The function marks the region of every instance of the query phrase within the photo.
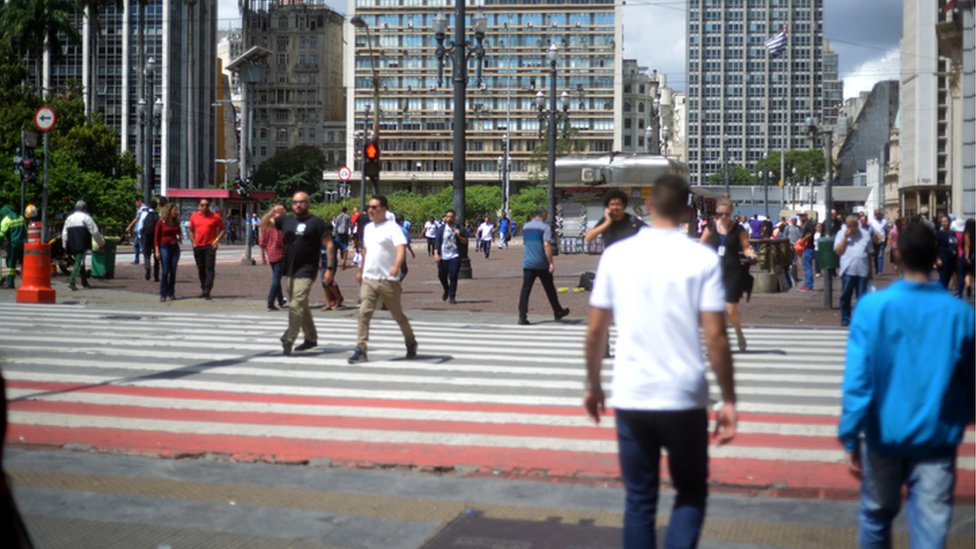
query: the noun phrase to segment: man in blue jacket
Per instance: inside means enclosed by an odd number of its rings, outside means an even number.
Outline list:
[[[935,231],[921,222],[908,225],[897,237],[904,278],[885,290],[867,295],[856,308],[849,333],[839,432],[851,473],[862,480],[859,542],[861,547],[891,547],[891,522],[899,511],[901,486],[908,484],[909,532],[911,547],[944,547],[950,523],[958,444],[962,442],[967,424],[974,420],[976,385],[974,374],[974,336],[976,317],[972,306],[951,296],[939,283],[928,279],[937,254]]]

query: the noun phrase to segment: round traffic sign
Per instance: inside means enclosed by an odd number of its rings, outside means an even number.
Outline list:
[[[350,168],[343,166],[338,171],[338,177],[341,181],[345,182],[350,180],[352,173]]]
[[[35,111],[34,121],[35,125],[39,131],[44,132],[50,131],[54,127],[56,120],[56,116],[54,111],[51,107],[45,106],[41,106]]]

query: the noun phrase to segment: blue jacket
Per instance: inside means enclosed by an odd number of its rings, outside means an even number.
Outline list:
[[[850,327],[842,396],[842,413],[839,424],[839,437],[848,452],[853,452],[862,433],[868,446],[881,453],[909,457],[930,457],[953,452],[963,439],[966,425],[974,420],[976,401],[976,357],[974,353],[974,334],[976,330],[976,316],[971,305],[953,297],[936,282],[922,283],[901,280],[882,291],[869,294],[857,305]]]
[[[459,227],[455,224],[453,227],[449,226],[445,223],[442,223],[438,228],[435,238],[434,249],[438,255],[440,254],[444,239],[445,230],[452,230]],[[467,246],[467,238],[464,231],[461,229],[460,234],[457,238],[457,243],[459,250],[459,254],[461,254],[460,248]]]

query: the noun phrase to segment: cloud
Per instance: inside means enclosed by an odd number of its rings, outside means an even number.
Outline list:
[[[636,59],[640,65],[653,69],[666,76],[670,87],[681,90],[685,90],[686,80],[685,70],[686,50],[686,20],[684,8],[674,8],[675,1],[663,4],[624,5],[622,14],[624,39],[623,58],[628,59]]]
[[[842,73],[841,77],[844,82],[844,95],[845,99],[858,96],[863,91],[870,91],[877,82],[885,80],[898,80],[900,73],[900,50],[897,46],[879,56],[862,63],[848,73]]]

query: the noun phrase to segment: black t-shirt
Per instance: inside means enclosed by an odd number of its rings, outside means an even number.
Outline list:
[[[623,218],[618,221],[611,221],[610,225],[602,234],[604,241],[604,248],[608,247],[616,242],[633,236],[639,232],[641,228],[647,226],[642,220],[630,214],[625,213]],[[606,220],[605,216],[597,223],[595,227],[601,226]]]
[[[313,278],[317,276],[320,259],[321,242],[327,228],[326,223],[321,219],[312,215],[300,220],[293,216],[281,216],[275,219],[275,227],[283,232],[286,251],[282,275],[297,278]]]

